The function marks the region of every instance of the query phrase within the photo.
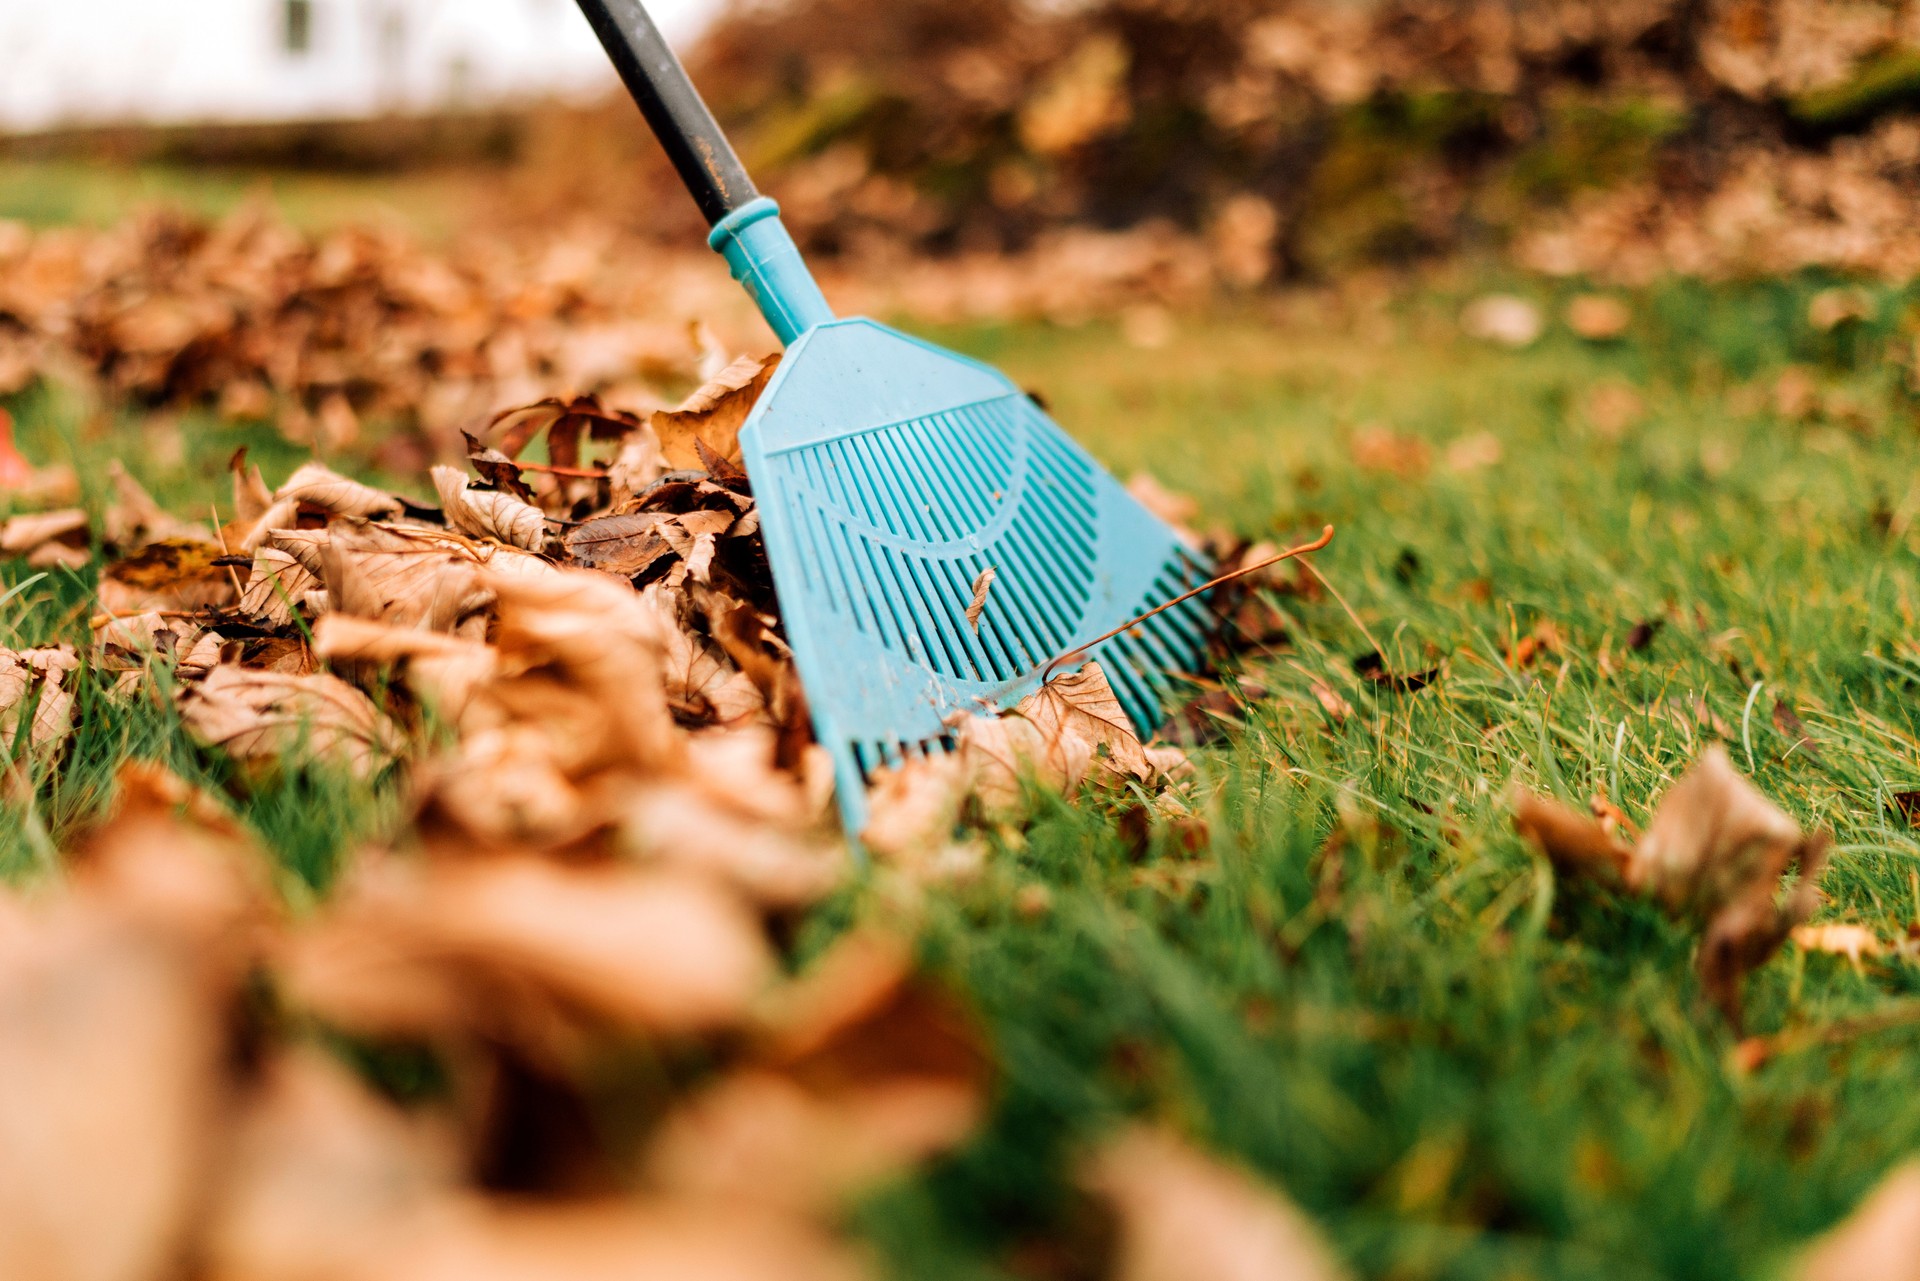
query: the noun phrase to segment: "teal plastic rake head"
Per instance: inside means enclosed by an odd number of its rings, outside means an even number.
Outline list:
[[[1210,567],[1132,497],[1010,380],[990,367],[866,319],[835,319],[771,201],[759,195],[638,0],[579,0],[634,96],[714,227],[711,238],[788,350],[740,435],[783,617],[819,739],[834,755],[841,810],[851,836],[865,827],[865,779],[875,768],[950,748],[953,715],[1009,705],[1037,688],[1049,663],[1208,580]],[[1197,668],[1205,647],[1206,610],[1193,599],[1091,648],[1143,738],[1155,729],[1172,675]],[[967,617],[977,579],[988,568],[995,572],[976,626]]]

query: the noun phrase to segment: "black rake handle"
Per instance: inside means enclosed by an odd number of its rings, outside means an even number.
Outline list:
[[[759,193],[682,65],[639,0],[578,0],[579,6],[613,62],[619,74],[710,226],[757,198]]]

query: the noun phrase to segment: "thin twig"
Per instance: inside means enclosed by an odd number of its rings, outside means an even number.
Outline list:
[[[1733,1055],[1736,1066],[1749,1072],[1779,1056],[1846,1042],[1859,1037],[1898,1029],[1920,1023],[1920,1000],[1909,999],[1895,1003],[1886,1009],[1862,1016],[1839,1019],[1829,1023],[1788,1029],[1771,1035],[1750,1037],[1736,1045]]]
[[[223,554],[223,559],[230,557],[231,553],[226,540],[223,526],[218,517],[217,503],[210,503],[210,513],[213,519],[213,527]],[[225,567],[236,591],[236,599],[245,595],[245,589],[237,575],[237,570],[230,564]]]
[[[1261,562],[1240,568],[1193,589],[1138,616],[1095,639],[1055,657],[1041,670],[1042,683],[1050,679],[1055,667],[1075,658],[1163,612],[1225,584],[1247,576],[1287,560],[1323,549],[1331,543],[1336,528],[1328,523],[1319,538],[1312,542],[1291,548]]]
[[[608,478],[609,472],[604,469],[571,467],[559,465],[528,462],[516,462],[515,465],[521,470],[539,472],[568,478],[591,479],[595,480]]]

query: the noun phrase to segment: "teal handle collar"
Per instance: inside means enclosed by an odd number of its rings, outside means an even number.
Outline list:
[[[836,318],[779,215],[779,207],[773,199],[761,196],[729,214],[713,227],[708,243],[728,261],[733,277],[743,285],[784,346],[790,345],[807,330]]]

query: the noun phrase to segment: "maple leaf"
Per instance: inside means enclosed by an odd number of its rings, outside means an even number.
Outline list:
[[[702,444],[720,458],[737,465],[740,460],[738,432],[779,365],[779,356],[760,359],[742,356],[674,409],[655,412],[649,420],[667,463],[678,468],[710,470],[698,447]]]

